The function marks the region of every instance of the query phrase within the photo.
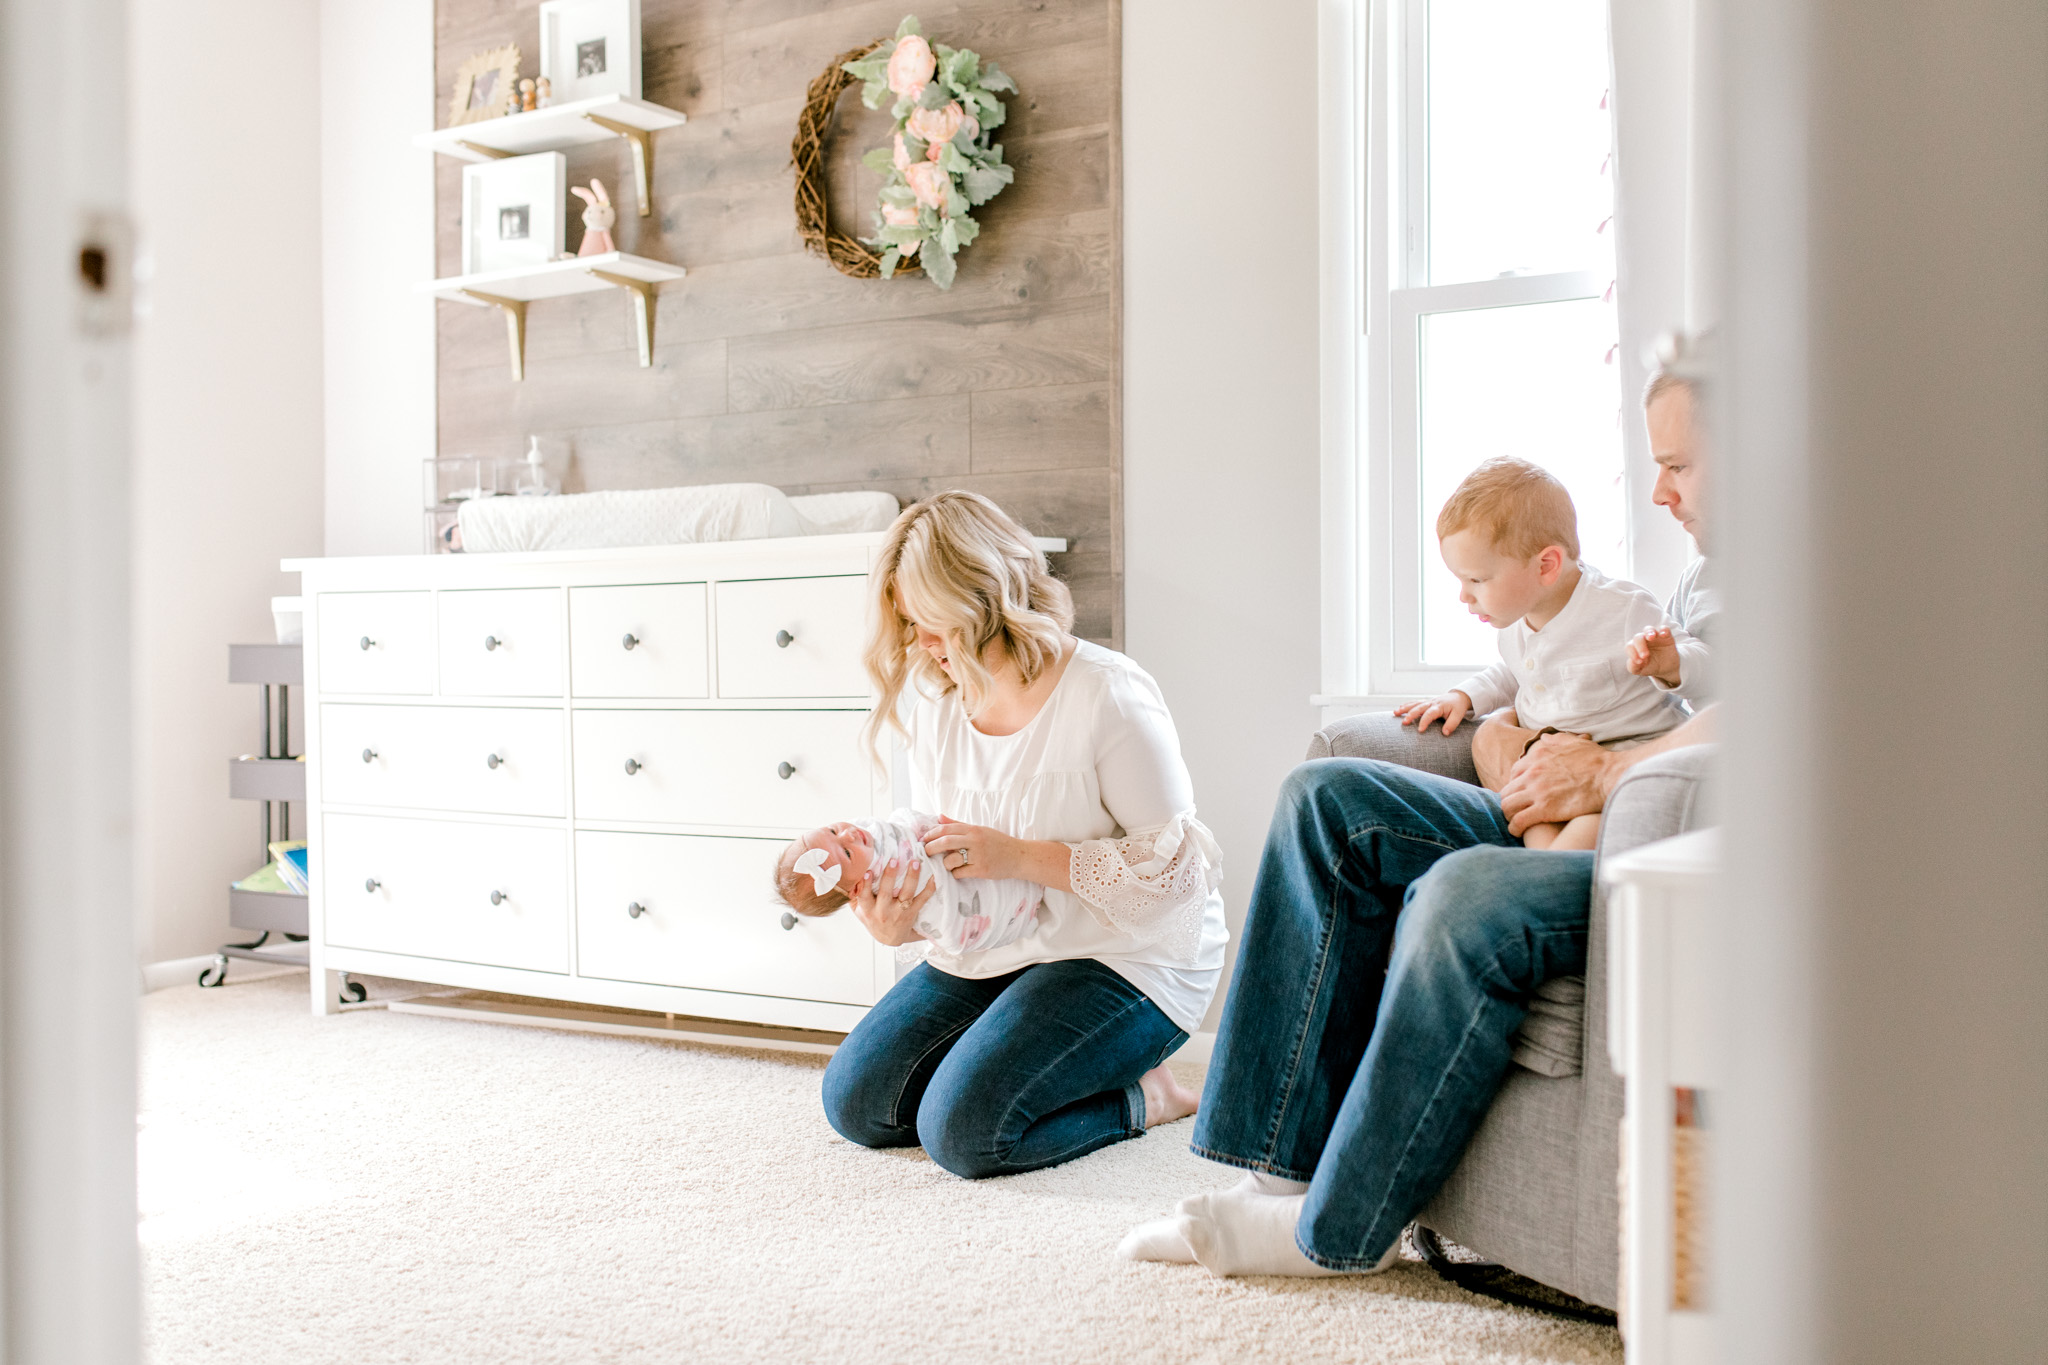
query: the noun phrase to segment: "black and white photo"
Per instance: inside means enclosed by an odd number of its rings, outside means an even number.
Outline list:
[[[555,102],[564,103],[610,95],[638,99],[641,95],[642,78],[639,0],[546,0],[540,6],[540,74],[550,82]]]

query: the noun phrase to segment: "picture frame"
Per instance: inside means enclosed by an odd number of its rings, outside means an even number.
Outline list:
[[[556,104],[612,94],[638,99],[642,94],[641,16],[639,0],[546,0],[540,6],[540,75],[549,81]]]
[[[566,158],[561,152],[545,152],[466,165],[463,169],[463,273],[467,275],[545,264],[564,255],[567,185]]]
[[[517,86],[521,52],[515,43],[472,55],[457,70],[450,98],[448,125],[452,127],[501,117],[517,109]]]

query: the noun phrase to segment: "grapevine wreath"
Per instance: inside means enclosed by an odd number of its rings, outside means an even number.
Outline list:
[[[919,268],[942,290],[954,281],[958,251],[973,242],[981,229],[969,210],[986,203],[1013,181],[1014,172],[991,137],[1007,116],[999,92],[1017,92],[1010,77],[972,51],[927,43],[916,16],[908,16],[893,36],[841,54],[810,84],[791,151],[797,171],[795,206],[799,230],[808,250],[821,255],[844,274],[870,279]],[[873,238],[856,240],[828,230],[822,146],[841,93],[856,80],[864,82],[863,103],[873,109],[894,95],[892,143],[866,153],[863,164],[883,175]]]

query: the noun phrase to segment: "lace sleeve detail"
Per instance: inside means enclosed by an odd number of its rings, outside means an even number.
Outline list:
[[[1092,840],[1070,846],[1070,879],[1074,892],[1112,927],[1142,942],[1159,945],[1176,961],[1192,964],[1198,956],[1206,902],[1221,880],[1221,854],[1211,834],[1190,811],[1177,815],[1161,828],[1116,839]]]

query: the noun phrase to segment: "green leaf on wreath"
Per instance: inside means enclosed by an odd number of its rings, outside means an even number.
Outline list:
[[[901,22],[894,37],[899,40],[910,35],[922,35],[921,25],[916,15],[907,15]]]
[[[880,277],[884,279],[891,278],[901,258],[901,253],[895,247],[891,247],[882,253],[880,260]]]
[[[964,156],[955,144],[950,142],[943,147],[939,160],[940,167],[950,175],[961,175],[971,168],[972,163]]]
[[[959,218],[952,220],[949,225],[955,233],[958,244],[963,247],[972,243],[979,235],[980,227],[977,221],[970,215],[963,214]]]
[[[1006,91],[1013,94],[1019,92],[1014,80],[992,62],[983,65],[980,80],[981,86],[992,91]]]
[[[927,84],[916,102],[919,107],[934,110],[942,108],[951,101],[951,95],[942,83],[935,81]]]
[[[988,166],[976,166],[969,169],[963,177],[965,195],[970,205],[979,206],[987,202],[1013,181],[1015,171],[1011,167],[1000,165]]]
[[[942,290],[949,289],[955,279],[956,267],[955,258],[942,250],[932,251],[923,252],[923,263],[926,274],[933,284]]]
[[[957,86],[971,86],[978,77],[980,59],[974,51],[961,49],[947,52],[940,68],[943,79]]]
[[[957,230],[957,219],[949,219],[941,228],[937,241],[941,249],[949,255],[957,252],[961,244]]]
[[[870,150],[862,156],[862,164],[872,170],[884,175],[892,173],[894,169],[892,149],[888,147],[878,147]]]

